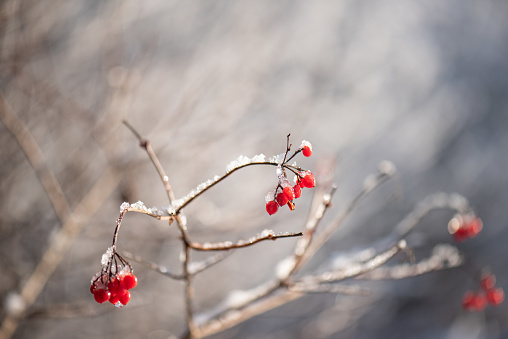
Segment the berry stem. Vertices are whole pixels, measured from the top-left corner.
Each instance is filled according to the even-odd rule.
[[[128,211],[127,209],[123,209],[120,213],[119,217],[118,217],[114,233],[113,237],[112,246],[114,251],[116,251],[116,245],[118,237],[119,230],[124,216],[127,211]]]

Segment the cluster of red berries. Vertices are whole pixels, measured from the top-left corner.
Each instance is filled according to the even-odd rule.
[[[107,301],[118,307],[122,307],[130,301],[131,295],[129,290],[137,286],[137,278],[132,272],[132,266],[122,257],[118,254],[112,245],[103,255],[101,261],[102,267],[91,280],[90,292],[93,294],[95,301],[102,304]]]
[[[266,210],[270,216],[275,214],[280,206],[288,205],[289,209],[294,211],[295,205],[292,201],[300,197],[302,188],[311,188],[315,187],[315,180],[314,176],[310,171],[306,171],[292,165],[287,164],[287,162],[300,152],[306,157],[310,157],[312,154],[312,145],[307,141],[303,141],[300,147],[292,156],[287,159],[287,155],[290,149],[290,144],[288,147],[283,162],[277,166],[278,184],[274,191],[270,192],[266,197]],[[285,169],[292,171],[296,176],[296,184],[292,186],[287,178]]]
[[[489,273],[482,276],[480,283],[480,289],[477,291],[470,291],[466,292],[463,298],[462,303],[464,309],[472,311],[482,311],[489,304],[495,306],[500,305],[504,300],[504,293],[503,289],[495,286],[496,279],[494,274]]]
[[[464,240],[472,238],[479,234],[483,227],[482,219],[472,216],[463,216],[459,215],[450,220],[448,225],[448,229],[450,233],[455,241],[460,242]]]
[[[131,295],[129,291],[137,285],[137,277],[131,272],[120,272],[119,274],[110,276],[104,275],[93,281],[90,287],[90,291],[94,296],[95,301],[101,304],[108,301],[118,307],[121,307],[125,305],[130,301]]]

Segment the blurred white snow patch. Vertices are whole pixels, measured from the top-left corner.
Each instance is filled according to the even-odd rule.
[[[255,155],[252,159],[252,161],[253,163],[258,162],[265,162],[265,155],[263,154],[257,154],[259,155]]]
[[[270,157],[269,160],[270,163],[282,163],[283,159],[284,159],[285,153],[281,153],[275,156]]]
[[[310,142],[306,140],[303,140],[301,143],[300,148],[302,149],[306,146],[308,146],[312,151],[312,146]]]
[[[295,266],[295,261],[293,257],[288,257],[280,261],[276,266],[276,274],[277,278],[282,279],[284,279],[288,276],[291,271]]]
[[[258,163],[265,162],[265,155],[263,154],[259,154],[257,155],[256,155],[252,158],[246,157],[248,156],[241,155],[236,159],[232,161],[227,165],[226,169],[227,173],[241,166],[252,163]]]
[[[275,199],[274,193],[276,192],[273,191],[271,191],[266,194],[265,199],[266,203],[271,202],[269,201],[274,201]]]
[[[378,164],[378,171],[383,174],[390,176],[393,175],[396,170],[396,168],[392,161],[384,160]]]
[[[276,235],[275,234],[273,230],[265,229],[260,233],[261,238],[262,237],[263,238],[268,237]]]
[[[239,290],[234,290],[229,293],[229,294],[226,299],[225,303],[229,306],[233,308],[241,306],[247,302],[252,298],[252,293],[251,291]]]
[[[120,207],[120,213],[122,213],[130,207],[130,204],[127,202],[123,202]]]
[[[101,265],[105,266],[106,265],[108,264],[112,257],[114,252],[113,250],[113,246],[112,246],[107,249],[107,250],[102,256],[101,261]]]
[[[373,258],[376,254],[375,248],[369,248],[367,249],[363,249],[359,251],[355,250],[346,253],[342,252],[339,252],[332,254],[332,266],[334,269],[341,268],[345,268],[349,267],[352,263],[356,263],[369,260]]]
[[[251,162],[251,159],[245,156],[241,155],[238,158],[232,161],[228,164],[226,168],[227,172],[229,172],[236,168],[249,163]]]
[[[4,303],[4,307],[7,314],[12,315],[20,315],[24,312],[26,308],[26,304],[23,298],[18,293],[10,292],[7,296]]]

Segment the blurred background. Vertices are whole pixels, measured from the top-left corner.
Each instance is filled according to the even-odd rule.
[[[227,164],[239,156],[272,155],[284,152],[288,132],[297,147],[303,138],[313,143],[314,156],[297,161],[303,167],[314,170],[323,162],[333,163],[338,189],[329,221],[361,187],[364,178],[385,158],[396,165],[399,175],[367,198],[308,266],[307,272],[319,271],[320,265],[370,244],[390,231],[418,201],[437,191],[457,192],[467,197],[485,224],[480,236],[459,245],[478,270],[487,266],[496,274],[498,285],[507,289],[508,185],[508,2],[495,0],[365,1],[352,0],[338,1],[31,1],[7,0],[0,3],[0,85],[3,111],[9,111],[22,121],[40,149],[32,152],[45,161],[60,185],[74,219],[62,221],[12,132],[18,130],[23,140],[31,139],[17,124],[9,125],[3,112],[0,127],[0,319],[24,309],[18,295],[48,248],[58,241],[67,223],[73,239],[57,266],[16,328],[13,338],[165,338],[185,332],[183,285],[133,262],[139,281],[128,306],[121,309],[95,303],[89,291],[90,279],[100,267],[101,254],[110,246],[120,203],[142,201],[149,207],[168,205],[163,187],[150,161],[121,120],[126,119],[150,140],[167,172],[177,196],[183,196],[200,183],[224,172]],[[370,297],[311,295],[275,309],[212,337],[219,338],[508,338],[508,303],[476,313],[462,311],[461,296],[476,285],[466,270],[455,269],[400,281],[372,282],[364,285],[373,290]],[[198,241],[235,240],[252,236],[266,228],[281,232],[302,230],[311,199],[311,190],[305,191],[294,212],[283,209],[270,218],[265,211],[264,195],[277,184],[274,168],[250,167],[232,176],[185,209],[191,236]],[[242,249],[196,278],[196,310],[204,311],[219,303],[231,290],[251,288],[274,276],[275,264],[292,250],[295,239],[285,239]],[[180,243],[176,229],[144,215],[127,214],[119,237],[119,250],[127,250],[179,272]],[[407,240],[419,260],[427,257],[435,244],[453,242],[445,227],[453,213],[439,210],[424,220]],[[196,260],[208,257],[203,253],[195,253]]]

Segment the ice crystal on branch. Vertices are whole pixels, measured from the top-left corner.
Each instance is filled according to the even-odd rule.
[[[236,159],[232,161],[228,164],[226,168],[226,172],[228,173],[234,170],[239,167],[246,165],[246,164],[257,163],[265,162],[265,158],[264,154],[258,154],[260,155],[256,155],[252,158],[249,158],[243,155],[241,155]]]

